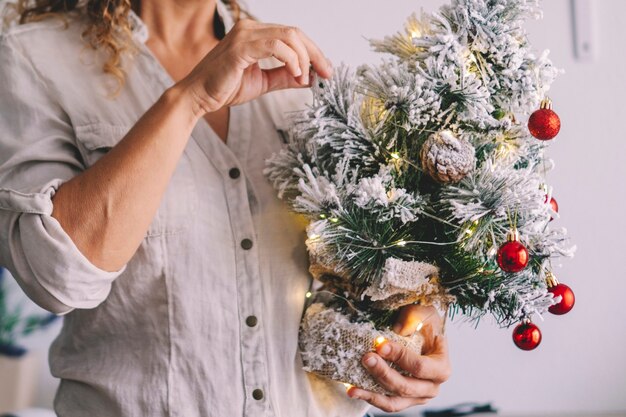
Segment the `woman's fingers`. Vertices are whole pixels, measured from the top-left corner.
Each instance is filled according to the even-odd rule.
[[[306,46],[308,51],[311,58],[311,62],[315,71],[323,78],[329,78],[333,75],[333,70],[331,62],[323,53],[319,47],[307,36],[304,32],[300,31],[300,35],[303,41]]]
[[[393,362],[412,375],[417,379],[428,380],[438,384],[445,382],[449,378],[451,371],[447,351],[447,342],[444,336],[436,336],[434,343],[434,351],[428,355],[420,355],[413,351],[397,343],[387,341],[377,346],[377,351],[378,355],[386,360]]]
[[[285,66],[266,70],[261,70],[264,78],[263,89],[262,94],[277,90],[292,88],[304,88],[310,86],[310,81],[305,84],[301,84],[297,78],[294,78],[287,68]]]
[[[393,396],[388,396],[361,389],[352,386],[348,391],[348,395],[352,398],[357,398],[365,401],[386,412],[390,412],[391,413],[401,411],[409,407],[426,404],[430,398],[412,398]]]
[[[289,73],[294,77],[300,77],[302,73],[297,53],[283,42],[281,40],[274,38],[263,38],[248,43],[245,48],[245,53],[253,59],[255,63],[264,58],[274,57],[285,64],[285,66]]]
[[[332,66],[321,50],[303,31],[296,27],[285,26],[272,24],[255,23],[254,26],[249,27],[251,39],[255,40],[266,39],[278,39],[293,49],[297,55],[302,74],[298,80],[304,85],[308,84],[310,67],[312,66],[317,73],[324,78],[329,78],[332,74]]]
[[[421,355],[397,343],[387,341],[377,346],[377,353],[370,352],[363,357],[362,364],[381,386],[393,395],[384,395],[354,387],[348,389],[348,395],[353,398],[359,398],[387,412],[396,412],[418,404],[423,404],[438,395],[440,384],[449,378],[450,370],[445,337],[437,336],[434,342],[434,352],[428,355]],[[412,375],[408,377],[401,374],[397,370],[390,367],[387,361],[393,362]]]
[[[403,376],[397,371],[389,366],[385,360],[374,352],[364,355],[363,364],[371,375],[375,378],[377,382],[387,390],[400,397],[423,398],[434,398],[438,392],[438,384],[430,380],[413,378]]]
[[[226,36],[194,69],[180,84],[183,91],[188,92],[191,98],[191,111],[195,116],[214,111],[224,106],[238,104],[255,99],[261,94],[278,89],[304,87],[310,85],[311,66],[320,76],[327,78],[332,74],[332,67],[316,45],[311,42],[299,29],[285,26],[263,24],[249,20],[242,20],[236,24]],[[258,67],[259,60],[274,57],[284,63],[284,67],[275,70],[261,71]]]
[[[255,35],[266,39],[279,39],[288,46],[296,53],[302,74],[298,77],[298,81],[303,85],[308,84],[309,78],[309,74],[311,63],[309,53],[301,37],[301,32],[298,28],[283,26],[269,25],[264,28],[259,30]]]
[[[301,31],[294,27],[282,27],[283,36],[282,40],[295,51],[298,56],[301,70],[302,70],[302,74],[299,78],[300,85],[304,85],[308,84],[309,78],[309,73],[311,64],[309,54],[306,47],[303,42],[301,36]]]

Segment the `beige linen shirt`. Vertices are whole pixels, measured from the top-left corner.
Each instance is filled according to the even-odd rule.
[[[196,126],[144,241],[129,263],[119,272],[104,272],[88,262],[52,215],[52,197],[60,185],[89,167],[113,147],[173,81],[144,44],[149,34],[137,15],[131,15],[138,52],[127,64],[127,83],[118,97],[110,98],[111,77],[102,74],[102,55],[84,46],[80,19],[73,19],[67,29],[57,18],[14,27],[0,37],[0,263],[9,269],[32,300],[52,312],[65,315],[63,329],[50,350],[51,372],[61,380],[54,407],[61,417],[200,416],[223,417],[362,417],[368,404],[347,398],[343,385],[317,379],[303,371],[297,347],[298,328],[309,283],[302,222],[281,203],[262,172],[267,158],[282,147],[286,112],[303,107],[306,98],[301,91],[274,93],[231,109],[227,145],[222,142],[203,119]],[[228,30],[233,24],[223,3],[217,7]]]

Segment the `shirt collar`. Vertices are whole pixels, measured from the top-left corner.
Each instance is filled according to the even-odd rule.
[[[132,10],[129,12],[129,19],[133,38],[140,43],[145,43],[149,36],[148,28],[138,15]],[[218,0],[216,10],[224,24],[226,33],[228,33],[234,25],[234,19],[227,5],[222,0]]]

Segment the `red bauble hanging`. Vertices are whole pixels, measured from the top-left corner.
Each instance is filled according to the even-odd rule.
[[[574,293],[569,286],[558,282],[555,276],[551,273],[549,273],[546,278],[549,293],[552,293],[554,298],[561,296],[561,301],[549,307],[548,311],[553,314],[558,315],[562,315],[571,311],[575,303],[575,297]]]
[[[539,346],[542,339],[542,335],[540,329],[534,324],[527,319],[526,319],[516,327],[513,332],[513,340],[516,346],[521,349],[527,351],[532,350]]]
[[[559,209],[558,203],[554,197],[551,197],[550,203],[551,207],[554,212],[558,213]]]
[[[526,267],[529,261],[529,253],[527,249],[519,240],[519,234],[517,230],[513,228],[506,237],[508,241],[501,246],[500,247],[497,253],[497,262],[500,268],[505,272],[514,273],[521,271]]]
[[[559,133],[561,125],[560,118],[552,109],[552,103],[550,99],[546,99],[541,102],[540,109],[533,112],[528,121],[528,127],[531,134],[536,138],[542,140],[549,140],[554,138]]]
[[[549,203],[553,212],[557,213],[559,212],[559,208],[557,200],[553,197],[551,197]],[[545,202],[548,202],[548,195],[546,194],[545,198]],[[551,217],[550,220],[551,221],[555,218]]]
[[[551,197],[550,201],[550,205],[552,209],[555,213],[558,213],[559,209],[558,203],[554,197]]]

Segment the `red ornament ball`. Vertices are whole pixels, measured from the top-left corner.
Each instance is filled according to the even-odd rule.
[[[552,196],[549,203],[550,205],[552,210],[556,213],[560,212],[559,211],[559,208],[557,200],[553,197]],[[545,202],[549,201],[548,200],[548,195],[546,195],[545,198]],[[550,220],[551,221],[555,218],[551,217]]]
[[[526,247],[520,241],[508,241],[500,247],[497,253],[497,262],[501,269],[506,272],[513,273],[519,272],[525,268],[529,261],[529,253]]]
[[[536,138],[542,140],[549,140],[554,138],[560,131],[561,124],[559,116],[552,110],[548,108],[541,108],[532,113],[528,122],[528,127],[531,134]]]
[[[513,340],[516,346],[521,349],[527,351],[532,350],[539,346],[542,339],[542,335],[540,329],[536,325],[529,321],[520,324],[514,329],[513,334]]]
[[[560,283],[556,285],[549,288],[548,291],[553,294],[554,297],[561,296],[561,301],[558,303],[549,307],[548,311],[553,314],[558,315],[562,315],[568,313],[574,307],[575,301],[575,297],[574,293],[568,285]]]
[[[558,203],[554,197],[552,197],[550,201],[550,205],[553,211],[557,213],[558,213],[559,209]]]

